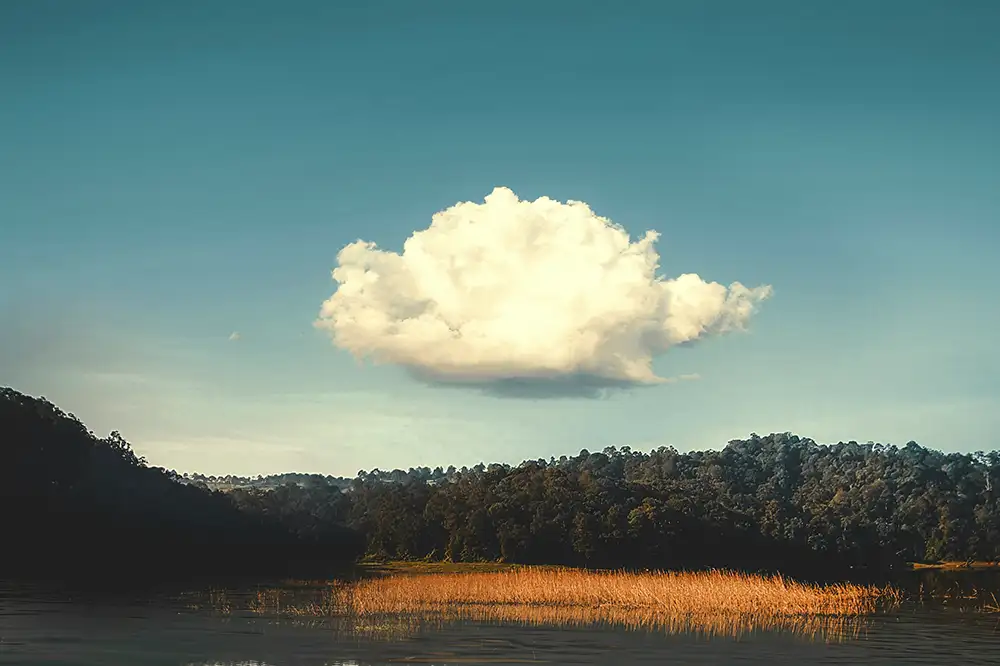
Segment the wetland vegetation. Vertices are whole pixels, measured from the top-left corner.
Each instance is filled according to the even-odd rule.
[[[552,626],[579,626],[598,625],[664,631],[671,633],[693,632],[714,635],[737,635],[754,630],[767,629],[841,637],[851,628],[861,627],[857,620],[881,610],[896,609],[902,597],[893,587],[850,584],[816,585],[799,583],[780,576],[760,576],[721,571],[699,572],[658,572],[592,571],[564,568],[517,567],[493,572],[401,573],[321,587],[305,599],[280,588],[260,589],[246,607],[252,612],[302,618],[349,618],[355,630],[371,627],[397,627],[397,632],[426,622],[471,621]],[[214,608],[230,613],[229,599],[214,601]]]

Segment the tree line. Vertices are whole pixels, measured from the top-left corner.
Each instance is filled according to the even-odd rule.
[[[248,512],[279,516],[296,530],[306,534],[330,522],[345,524],[364,536],[369,557],[564,564],[597,567],[691,568],[717,566],[791,571],[830,567],[882,570],[913,562],[952,560],[1000,560],[1000,453],[945,454],[910,443],[902,447],[852,442],[824,445],[787,433],[731,441],[723,450],[682,453],[664,446],[649,453],[613,448],[549,460],[528,460],[516,466],[492,464],[422,475],[421,470],[359,472],[346,493],[337,488],[285,486],[269,493],[242,489],[231,494],[236,504]]]
[[[606,568],[728,567],[789,572],[850,567],[883,570],[911,561],[1000,560],[1000,452],[941,453],[910,442],[902,447],[852,442],[824,445],[787,433],[733,440],[721,450],[681,453],[665,446],[645,454],[625,447],[520,463],[361,472],[347,484],[342,478],[296,474],[280,485],[228,484],[227,493],[212,489],[203,481],[146,465],[116,433],[101,440],[49,403],[5,389],[2,404],[4,456],[15,465],[0,468],[4,511],[21,521],[3,522],[26,538],[42,525],[55,544],[101,543],[85,536],[98,533],[110,543],[134,546],[139,533],[149,555],[172,543],[172,553],[221,549],[231,554],[257,550],[279,559],[295,551],[300,560],[369,557],[562,564]]]
[[[331,485],[345,488],[350,485],[350,478],[327,475],[290,472],[281,474],[249,476],[229,475],[206,475],[198,473],[185,473],[180,476],[184,482],[211,490],[230,490],[238,488],[257,488],[265,490],[272,490],[284,485],[291,484],[306,487],[321,485]]]

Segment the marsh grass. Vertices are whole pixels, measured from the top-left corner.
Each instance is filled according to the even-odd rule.
[[[221,589],[214,589],[209,591],[209,604],[218,612],[224,615],[230,615],[233,609],[233,605],[226,591]]]
[[[270,614],[278,615],[282,613],[285,591],[280,588],[267,588],[262,590],[258,590],[248,603],[248,607],[251,612],[259,615]]]
[[[414,634],[417,628],[437,628],[462,621],[481,622],[508,625],[570,628],[587,628],[598,626],[670,634],[691,634],[709,637],[724,637],[739,638],[756,632],[779,631],[813,639],[832,641],[860,637],[868,627],[868,617],[730,615],[709,613],[693,615],[669,615],[650,608],[632,609],[611,606],[581,607],[506,605],[482,606],[457,606],[413,612],[406,614],[374,614],[356,622],[353,630],[365,632],[366,637],[391,639]],[[376,628],[385,634],[379,636]]]
[[[923,563],[915,562],[909,563],[909,567],[914,570],[967,570],[971,569],[976,570],[1000,569],[1000,561],[947,561],[931,563]]]
[[[871,614],[887,603],[899,603],[899,593],[892,589],[843,583],[823,586],[800,583],[781,576],[764,576],[722,571],[649,573],[597,572],[578,569],[546,569],[522,568],[505,572],[392,576],[360,581],[344,590],[345,604],[358,615],[419,612],[437,609],[483,606],[534,606],[568,608],[614,608],[632,611],[646,609],[672,616],[711,614],[770,617],[798,616],[803,615],[847,617]]]
[[[305,601],[292,590],[271,589],[259,591],[249,604],[252,613],[303,618],[335,618],[348,632],[373,638],[399,639],[421,628],[459,621],[471,621],[543,626],[589,626],[600,624],[635,630],[738,636],[755,631],[778,630],[829,640],[857,636],[865,629],[864,618],[881,609],[897,607],[902,597],[895,589],[842,583],[824,586],[801,583],[779,576],[762,576],[722,571],[662,573],[635,573],[553,568],[520,567],[496,571],[453,573],[400,573],[348,583],[334,583]]]

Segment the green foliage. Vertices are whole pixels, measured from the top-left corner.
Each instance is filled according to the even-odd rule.
[[[910,561],[1000,559],[1000,501],[994,488],[1000,480],[1000,454],[944,454],[910,443],[903,448],[852,442],[823,446],[787,433],[732,441],[721,451],[682,453],[663,447],[648,454],[611,448],[599,453],[582,452],[576,457],[454,470],[431,481],[411,471],[361,473],[350,488],[349,524],[366,535],[370,555],[395,558],[436,556],[458,561],[487,560],[614,567],[732,566],[786,569],[813,564],[884,568]]]

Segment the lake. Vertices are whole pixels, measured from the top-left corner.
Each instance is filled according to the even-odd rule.
[[[904,575],[896,584],[912,593],[933,593],[935,600],[911,601],[896,611],[818,632],[737,628],[728,633],[715,627],[713,636],[693,627],[676,633],[597,626],[500,625],[481,622],[441,623],[414,619],[363,624],[341,618],[291,617],[250,611],[263,586],[241,585],[162,590],[127,595],[79,591],[68,594],[41,586],[0,583],[0,664],[58,664],[77,666],[250,666],[420,664],[550,663],[555,664],[936,664],[1000,664],[1000,614],[982,611],[982,599],[1000,598],[1000,572],[918,572]],[[309,588],[288,589],[288,603],[311,592]]]

